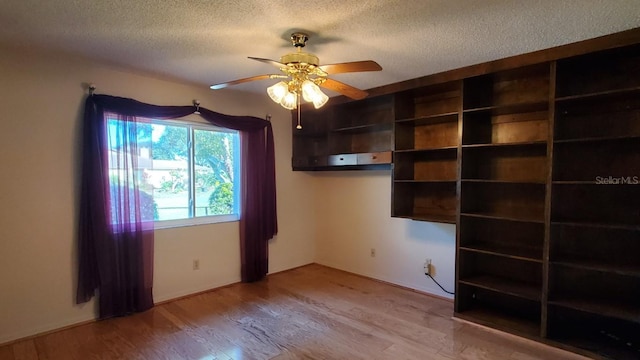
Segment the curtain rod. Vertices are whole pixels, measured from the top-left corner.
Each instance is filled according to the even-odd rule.
[[[194,114],[199,115],[200,115],[199,109],[200,107],[200,102],[198,99],[194,99],[192,102],[195,107],[195,109]],[[96,88],[97,88],[95,84],[91,83],[88,84],[89,95],[92,96],[94,95]],[[265,119],[270,122],[272,117],[271,114],[266,114]]]

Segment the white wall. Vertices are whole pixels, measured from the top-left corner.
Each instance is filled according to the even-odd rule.
[[[310,263],[316,262],[427,292],[445,296],[422,272],[425,257],[432,258],[436,268],[436,277],[446,288],[453,289],[455,226],[390,218],[390,171],[291,172],[291,127],[289,113],[261,94],[247,94],[236,91],[213,92],[206,88],[109,66],[62,54],[28,49],[18,49],[0,45],[0,162],[3,166],[0,182],[0,343],[95,318],[95,302],[78,306],[74,304],[76,261],[77,206],[79,199],[80,122],[85,92],[83,83],[94,82],[101,93],[133,98],[148,103],[167,105],[185,105],[198,98],[204,107],[227,114],[263,116],[270,112],[275,132],[279,223],[279,234],[270,244],[270,273]],[[157,302],[239,281],[239,247],[237,222],[160,230],[156,231],[154,296]],[[200,259],[200,271],[192,271],[192,260]],[[368,255],[372,247],[378,252],[374,259]]]
[[[455,263],[455,225],[414,221],[390,217],[391,207],[391,171],[347,171],[345,172],[321,172],[314,174],[316,178],[316,197],[317,249],[316,262],[329,266],[452,299],[452,296],[444,292],[424,274],[424,263],[426,258],[430,258],[435,268],[435,278],[447,291],[454,291]],[[373,247],[376,251],[375,257],[370,257],[370,252]]]
[[[273,115],[276,150],[279,223],[279,235],[270,243],[270,273],[313,262],[315,251],[315,227],[312,185],[315,179],[309,174],[291,171],[291,137],[289,112],[270,101],[267,96],[230,91],[213,92],[205,86],[196,86],[94,63],[87,60],[52,52],[11,48],[0,44],[0,163],[2,167],[0,178],[0,343],[94,318],[96,304],[74,305],[76,261],[76,236],[79,187],[80,133],[80,116],[85,95],[83,83],[94,82],[101,93],[133,98],[145,102],[164,105],[189,105],[193,99],[199,99],[204,107],[226,114],[264,116],[268,113]],[[236,222],[160,230],[156,231],[154,295],[156,302],[240,281],[238,227]],[[201,270],[192,271],[192,260],[199,258]]]

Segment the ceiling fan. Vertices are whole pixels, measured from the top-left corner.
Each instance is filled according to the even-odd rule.
[[[267,92],[272,100],[289,110],[298,108],[302,99],[313,104],[315,108],[320,108],[329,100],[328,96],[321,91],[319,87],[329,89],[356,100],[364,98],[368,95],[367,92],[328,77],[330,75],[342,73],[372,71],[378,71],[382,70],[381,66],[374,61],[370,60],[324,65],[319,65],[319,60],[316,55],[302,51],[310,36],[301,32],[293,32],[290,37],[293,45],[298,51],[281,56],[280,61],[261,58],[250,57],[248,58],[278,67],[282,74],[265,74],[212,85],[211,89],[222,89],[230,86],[252,81],[270,79],[284,79],[276,84],[267,88]]]

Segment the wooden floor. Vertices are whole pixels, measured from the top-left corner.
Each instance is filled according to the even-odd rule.
[[[312,265],[269,276],[266,281],[252,284],[239,284],[157,306],[148,312],[128,317],[102,321],[65,330],[5,346],[0,348],[0,360],[44,359],[194,359],[201,360],[224,359],[502,359],[522,360],[543,359],[578,359],[582,357],[555,349],[452,320],[453,304],[449,301],[438,299],[318,265]]]

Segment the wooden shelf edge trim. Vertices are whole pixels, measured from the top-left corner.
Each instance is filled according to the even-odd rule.
[[[636,231],[640,231],[640,225],[615,224],[598,223],[586,222],[566,221],[562,221],[552,220],[551,225],[567,226],[584,227],[590,227],[608,229],[615,229]]]
[[[519,260],[538,263],[542,264],[544,260],[533,258],[535,257],[530,257],[519,255],[510,254],[504,251],[496,250],[484,249],[471,246],[460,246],[459,248],[462,250],[492,255],[504,257]]]
[[[459,283],[467,285],[492,291],[499,293],[532,301],[537,302],[541,302],[542,291],[535,293],[534,287],[528,284],[522,283],[519,284],[521,288],[526,288],[526,291],[521,291],[515,290],[508,285],[502,286],[495,286],[491,284],[485,282],[481,280],[475,280],[475,277],[467,279],[459,279]],[[502,280],[497,278],[495,280],[497,281]],[[514,281],[510,281],[513,283]]]
[[[555,102],[567,102],[573,100],[586,100],[601,97],[629,94],[636,92],[640,92],[640,86],[634,86],[636,87],[631,87],[612,90],[608,90],[596,92],[556,97]]]
[[[536,223],[544,224],[546,222],[542,219],[534,219],[517,217],[500,215],[488,214],[469,213],[465,212],[461,212],[461,216],[466,216],[471,217],[491,219],[511,221],[519,222]]]
[[[546,146],[548,141],[532,141],[530,142],[524,142],[502,143],[488,143],[466,144],[462,144],[462,148],[466,149],[468,148],[472,149],[473,148],[487,148],[510,147],[521,147],[542,146]]]

